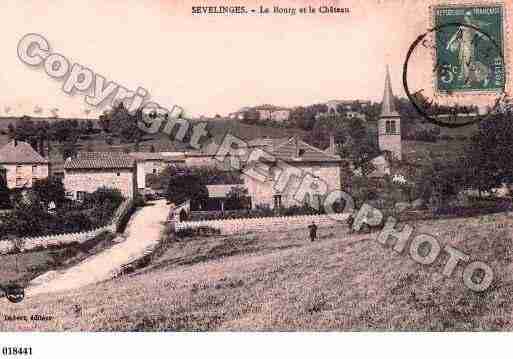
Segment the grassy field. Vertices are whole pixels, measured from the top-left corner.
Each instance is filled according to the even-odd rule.
[[[461,265],[449,279],[440,274],[447,259],[443,254],[432,266],[422,266],[412,261],[406,253],[397,254],[388,246],[383,246],[367,235],[348,235],[343,227],[321,230],[318,242],[306,241],[306,230],[286,233],[268,233],[243,236],[200,238],[168,243],[163,255],[146,268],[117,279],[69,292],[25,299],[22,303],[15,305],[4,300],[0,302],[0,313],[12,315],[53,315],[53,320],[44,322],[4,321],[1,330],[116,330],[127,331],[186,330],[312,330],[319,331],[344,330],[512,330],[513,326],[511,315],[513,309],[511,260],[512,252],[511,237],[513,217],[500,214],[485,217],[419,222],[414,225],[418,231],[435,235],[439,240],[467,253],[473,258],[487,262],[495,270],[495,281],[487,291],[479,294],[466,289],[461,280]],[[504,228],[497,223],[507,223]]]

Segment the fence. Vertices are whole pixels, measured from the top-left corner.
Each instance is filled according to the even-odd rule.
[[[181,222],[174,220],[174,227],[175,231],[205,227],[216,229],[223,235],[242,234],[252,232],[275,231],[290,230],[304,228],[313,222],[320,228],[325,227],[329,227],[341,224],[345,224],[349,214],[333,214],[329,215],[307,215],[291,216],[269,217],[262,217],[238,219],[210,220]]]
[[[68,233],[36,237],[31,237],[21,238],[20,240],[23,244],[22,251],[28,251],[43,248],[58,247],[75,243],[84,243],[94,238],[103,232],[109,232],[116,233],[123,219],[129,212],[132,208],[133,204],[133,200],[125,200],[118,208],[115,212],[111,221],[108,225],[88,231],[75,233]],[[8,254],[17,251],[12,240],[5,240],[0,242],[0,254]]]

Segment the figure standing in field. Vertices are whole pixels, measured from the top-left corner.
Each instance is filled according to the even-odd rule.
[[[312,222],[312,224],[308,226],[308,227],[310,231],[310,236],[311,242],[314,242],[317,237],[317,227],[315,223],[316,222]]]
[[[472,11],[468,10],[465,14],[463,20],[463,24],[469,26],[459,26],[457,30],[450,39],[447,44],[446,49],[452,52],[458,52],[459,71],[458,80],[463,81],[466,86],[470,86],[473,81],[482,82],[486,86],[489,80],[488,77],[490,71],[487,66],[476,59],[476,49],[477,41],[481,38],[487,38],[484,34],[477,30],[478,29],[489,24],[478,20],[474,18]]]

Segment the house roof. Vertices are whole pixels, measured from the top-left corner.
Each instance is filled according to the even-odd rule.
[[[228,185],[208,185],[206,186],[208,191],[209,197],[210,198],[226,198],[228,194],[234,186],[235,187],[239,187],[242,185],[238,184],[230,184]]]
[[[277,159],[290,162],[340,162],[341,158],[337,155],[331,154],[308,144],[305,142],[294,137],[291,137],[287,139],[267,139],[269,138],[255,140],[250,142],[250,146],[257,147],[261,146],[264,150]]]
[[[129,154],[137,161],[147,161],[145,160],[161,161],[170,162],[183,161],[185,160],[183,155],[165,155],[161,153],[141,152],[133,152]]]
[[[43,157],[33,149],[31,145],[26,142],[12,140],[1,148],[0,149],[0,163],[21,164],[43,163],[46,164],[50,162]]]
[[[69,158],[65,161],[64,168],[67,169],[110,169],[133,168],[135,164],[135,159],[131,156],[127,154],[119,152],[79,152],[76,157]]]

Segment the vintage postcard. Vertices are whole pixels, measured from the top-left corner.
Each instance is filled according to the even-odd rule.
[[[91,1],[4,1],[2,11],[7,30],[0,35],[3,45],[0,123],[0,332],[320,332],[378,331],[395,332],[512,331],[513,301],[511,297],[513,245],[513,132],[511,92],[513,1],[330,0],[264,1]],[[36,347],[4,341],[2,356],[36,356]]]

